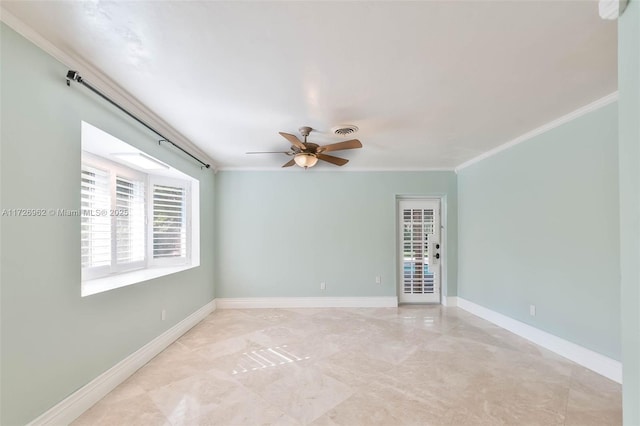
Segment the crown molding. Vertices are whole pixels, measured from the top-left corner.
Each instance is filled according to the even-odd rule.
[[[159,130],[177,144],[205,159],[210,163],[214,172],[221,171],[286,171],[280,168],[260,167],[219,167],[214,160],[200,148],[166,122],[134,97],[119,86],[101,71],[76,54],[60,48],[49,41],[38,32],[11,13],[0,3],[0,20],[60,62],[72,69],[79,71],[81,75],[110,97],[153,127]],[[453,171],[457,173],[467,167],[490,157],[588,113],[614,102],[619,98],[617,91],[522,135],[495,148],[481,154],[455,167],[433,168],[383,168],[313,169],[319,172],[418,172]]]
[[[471,165],[493,156],[503,151],[535,137],[548,131],[558,127],[579,117],[610,104],[618,100],[618,90],[608,95],[545,124],[495,148],[481,154],[461,164],[454,169],[456,173],[465,168]]]
[[[405,172],[453,172],[456,170],[453,167],[449,168],[409,168],[405,169],[399,168],[364,168],[360,167],[340,168],[318,168],[312,167],[307,172],[314,173],[339,172],[394,172],[398,173]],[[287,168],[277,167],[236,167],[232,166],[226,167],[218,167],[218,171],[259,171],[282,172],[294,172],[300,168],[298,167],[291,167]]]
[[[200,148],[161,118],[150,109],[126,91],[101,71],[78,55],[55,45],[48,40],[36,30],[18,18],[10,12],[0,3],[0,20],[12,29],[54,58],[71,69],[78,71],[82,77],[98,88],[106,95],[121,105],[126,109],[153,127],[157,129],[178,145],[209,162],[214,172],[218,169],[214,160]]]

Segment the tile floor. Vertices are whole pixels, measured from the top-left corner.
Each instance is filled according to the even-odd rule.
[[[75,421],[74,425],[350,425],[621,425],[621,386],[460,309],[435,306],[405,306],[399,308],[345,309],[282,309],[220,310],[213,313]]]

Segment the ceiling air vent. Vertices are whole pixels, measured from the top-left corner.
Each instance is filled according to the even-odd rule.
[[[348,136],[355,133],[359,130],[357,126],[353,125],[338,125],[340,126],[333,127],[332,130],[333,133],[340,136]]]

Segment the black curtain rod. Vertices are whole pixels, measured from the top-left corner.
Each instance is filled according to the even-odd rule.
[[[70,80],[72,80],[83,85],[102,98],[120,110],[145,127],[162,138],[157,142],[167,142],[169,143],[201,164],[205,168],[210,168],[210,164],[204,162],[187,151],[164,136],[159,132],[121,106],[87,82],[81,77],[77,71],[69,70],[67,73],[67,85],[70,86]]]

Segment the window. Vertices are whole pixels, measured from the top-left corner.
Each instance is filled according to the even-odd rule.
[[[136,265],[144,262],[145,256],[145,183],[141,180],[128,179],[124,177],[116,175],[116,190],[115,211],[114,220],[116,224],[115,229],[115,235],[112,235],[112,240],[116,241],[116,265]],[[120,212],[127,212],[127,214],[117,214]]]
[[[107,216],[97,216],[84,213],[81,217],[81,260],[82,268],[95,268],[108,267],[111,263],[111,222]],[[107,172],[83,164],[81,174],[81,207],[83,211],[92,212],[106,210],[110,207],[108,176]]]
[[[153,184],[153,258],[160,261],[164,259],[182,259],[186,258],[186,215],[186,188],[178,184]]]
[[[199,265],[198,210],[198,181],[164,164],[92,126],[83,123],[83,146],[81,172],[81,246],[82,292],[83,296],[134,283]],[[145,164],[134,160],[140,156],[144,157]]]

